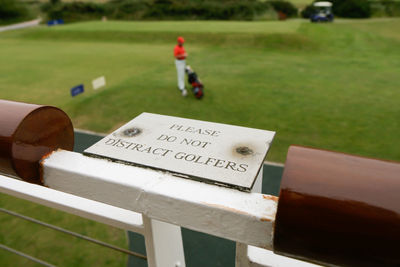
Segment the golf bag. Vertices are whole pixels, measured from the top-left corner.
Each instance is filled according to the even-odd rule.
[[[192,89],[192,91],[194,95],[197,99],[201,99],[203,97],[204,93],[204,87],[202,83],[198,78],[196,73],[192,70],[190,66],[186,66],[185,70],[188,76],[188,81],[190,85],[191,83]]]

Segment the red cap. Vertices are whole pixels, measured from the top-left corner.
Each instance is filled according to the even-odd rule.
[[[178,43],[183,44],[185,41],[183,37],[179,36],[177,39]]]

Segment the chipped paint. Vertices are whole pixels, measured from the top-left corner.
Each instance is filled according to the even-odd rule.
[[[60,151],[62,150],[58,148],[57,150],[48,152],[49,153],[44,154],[40,160],[39,161],[39,181],[41,185],[44,185],[44,164],[45,160],[51,156],[55,151]]]
[[[205,202],[202,202],[202,204],[212,207],[218,208],[221,209],[228,211],[233,212],[247,216],[249,216],[251,217],[255,215],[253,215],[242,210],[240,210],[233,208],[218,204],[209,203]],[[260,220],[260,221],[265,222],[272,222],[275,220],[270,218],[265,217],[261,217]]]
[[[263,195],[265,194],[262,195],[264,199],[271,200],[277,202],[278,202],[279,198],[275,196],[269,195]]]
[[[206,202],[202,202],[202,204],[212,207],[214,207],[225,210],[230,211],[248,216],[252,216],[252,215],[248,213],[241,210],[236,209],[224,206],[224,205],[208,203]]]

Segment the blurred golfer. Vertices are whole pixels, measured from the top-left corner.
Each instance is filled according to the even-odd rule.
[[[178,37],[177,40],[177,44],[174,49],[175,64],[176,66],[177,71],[178,87],[180,91],[181,89],[182,96],[186,97],[187,96],[187,92],[185,88],[185,74],[186,60],[187,54],[183,46],[185,41],[183,37]]]

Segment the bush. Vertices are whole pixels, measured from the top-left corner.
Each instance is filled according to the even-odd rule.
[[[253,0],[167,0],[155,0],[153,3],[145,0],[115,0],[106,4],[107,6],[107,16],[112,19],[155,19],[159,20],[168,19],[200,19],[205,20],[209,19],[220,20],[251,20],[271,10],[271,5],[267,3],[263,3]]]
[[[385,16],[394,17],[400,16],[400,1],[398,0],[378,0],[374,1],[370,1],[371,7],[372,16],[382,16],[387,17]]]
[[[312,15],[316,13],[316,8],[311,4],[307,6],[301,11],[301,17],[309,19],[311,16]]]
[[[26,6],[26,5],[19,1],[13,0],[0,0],[0,22],[17,21],[30,18],[30,14]]]
[[[367,18],[371,17],[371,10],[370,3],[366,0],[332,0],[333,6],[333,13],[338,16],[340,17],[353,18]]]
[[[124,20],[134,20],[141,19],[146,11],[149,7],[149,2],[141,0],[115,0],[105,4],[105,15],[111,19]]]
[[[42,6],[42,10],[47,12],[48,18],[52,20],[57,19],[62,19],[66,22],[69,22],[85,20],[100,19],[105,13],[105,9],[104,5],[90,2],[81,2],[61,3],[56,4],[46,4]]]
[[[276,12],[280,12],[284,14],[288,17],[296,17],[298,14],[298,10],[291,2],[275,0],[276,1],[268,1],[268,3],[270,3]]]
[[[125,20],[139,20],[143,19],[154,20],[167,19],[171,20],[178,19],[198,19],[205,20],[209,19],[218,20],[252,20],[257,18],[261,18],[266,14],[270,14],[274,9],[282,12],[289,16],[296,16],[297,10],[287,2],[283,1],[273,1],[261,2],[257,0],[113,0],[102,4],[96,4],[92,2],[86,2],[58,3],[54,4],[48,3],[42,5],[42,11],[48,14],[49,19],[62,19],[67,22],[100,18],[102,16],[106,16],[110,19]]]

